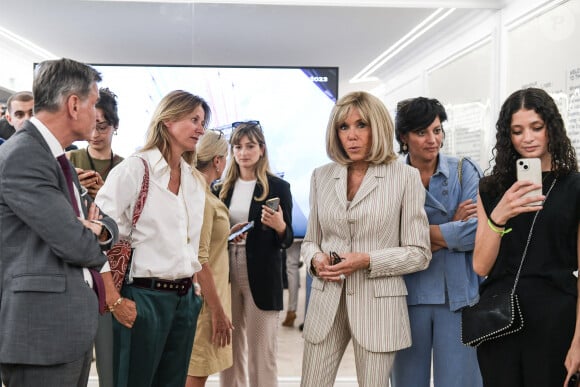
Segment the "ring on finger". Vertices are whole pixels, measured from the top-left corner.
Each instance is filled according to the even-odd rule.
[[[344,281],[346,278],[345,274],[342,274],[342,272],[339,276],[340,280]]]

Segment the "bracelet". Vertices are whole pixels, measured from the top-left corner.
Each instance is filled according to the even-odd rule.
[[[512,228],[501,230],[500,229],[495,227],[493,222],[492,222],[490,218],[489,217],[487,223],[491,230],[497,233],[502,237],[506,234],[512,231]]]
[[[114,310],[115,307],[120,305],[123,300],[123,297],[119,297],[113,304],[108,306],[108,309],[111,313],[115,311]]]
[[[494,221],[493,220],[490,215],[490,217],[488,217],[488,221],[491,222],[492,225],[498,228],[505,228],[506,224],[499,224]]]

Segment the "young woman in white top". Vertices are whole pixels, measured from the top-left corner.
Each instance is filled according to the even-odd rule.
[[[230,210],[230,224],[254,221],[254,227],[248,231],[245,241],[235,240],[229,247],[232,297],[233,349],[233,366],[221,373],[221,386],[238,387],[247,386],[246,376],[249,375],[249,386],[277,387],[277,333],[279,313],[283,309],[282,260],[281,250],[290,246],[294,240],[291,224],[292,202],[289,184],[270,172],[264,134],[258,121],[250,121],[235,125],[230,141],[233,159],[228,168],[219,195]],[[267,200],[279,197],[279,206],[274,210],[265,205]]]

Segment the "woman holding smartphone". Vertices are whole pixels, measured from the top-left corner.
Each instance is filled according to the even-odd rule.
[[[87,148],[75,150],[67,153],[67,156],[75,167],[81,185],[91,197],[95,198],[99,190],[103,185],[110,171],[124,159],[112,152],[112,138],[117,132],[119,125],[119,120],[116,96],[109,88],[100,88],[99,93],[99,99],[96,104],[96,126],[91,135]],[[95,343],[95,358],[100,387],[113,387],[113,322],[110,312],[99,316],[99,323]]]
[[[87,189],[89,195],[93,198],[95,198],[99,190],[103,185],[110,171],[124,159],[112,151],[112,138],[117,132],[119,125],[116,96],[112,91],[107,88],[101,88],[99,91],[99,99],[96,105],[96,126],[91,135],[87,148],[75,150],[68,152],[67,156],[75,167],[79,178],[80,184]]]
[[[478,222],[474,255],[474,269],[479,275],[487,277],[480,287],[480,295],[511,291],[528,239],[529,243],[516,290],[523,315],[524,325],[522,330],[482,344],[476,349],[484,386],[502,387],[515,386],[565,386],[571,376],[580,369],[580,324],[578,300],[578,279],[574,274],[579,265],[580,179],[575,152],[567,135],[562,118],[554,101],[543,89],[529,88],[514,92],[503,104],[496,126],[495,164],[490,175],[481,179],[477,204]],[[516,160],[521,158],[539,158],[542,171],[542,185],[525,180],[516,181]],[[542,195],[525,195],[538,188],[542,188]],[[536,212],[533,234],[529,234]],[[539,205],[531,205],[537,201],[544,201]]]
[[[230,141],[233,158],[227,170],[225,178],[217,187],[220,199],[229,207],[231,224],[254,221],[254,227],[248,231],[245,238],[234,239],[229,247],[233,326],[233,366],[221,373],[221,386],[236,387],[247,386],[246,377],[249,373],[249,386],[277,386],[277,333],[279,313],[283,308],[282,258],[280,250],[288,248],[293,242],[293,232],[291,227],[292,201],[289,183],[271,174],[264,135],[258,120],[232,124],[233,130]]]

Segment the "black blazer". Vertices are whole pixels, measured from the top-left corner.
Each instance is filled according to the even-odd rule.
[[[269,191],[267,198],[259,202],[254,199],[262,194],[263,187],[257,181],[249,211],[248,221],[254,220],[254,228],[248,232],[246,242],[246,253],[249,282],[253,298],[257,307],[263,310],[283,310],[282,255],[280,250],[290,247],[294,238],[292,227],[292,200],[289,183],[273,175],[268,175]],[[268,198],[279,197],[283,213],[283,217],[287,227],[283,238],[279,238],[278,234],[271,228],[266,226],[262,227],[261,218],[262,206]],[[229,208],[233,191],[229,191],[225,200],[225,204]]]

